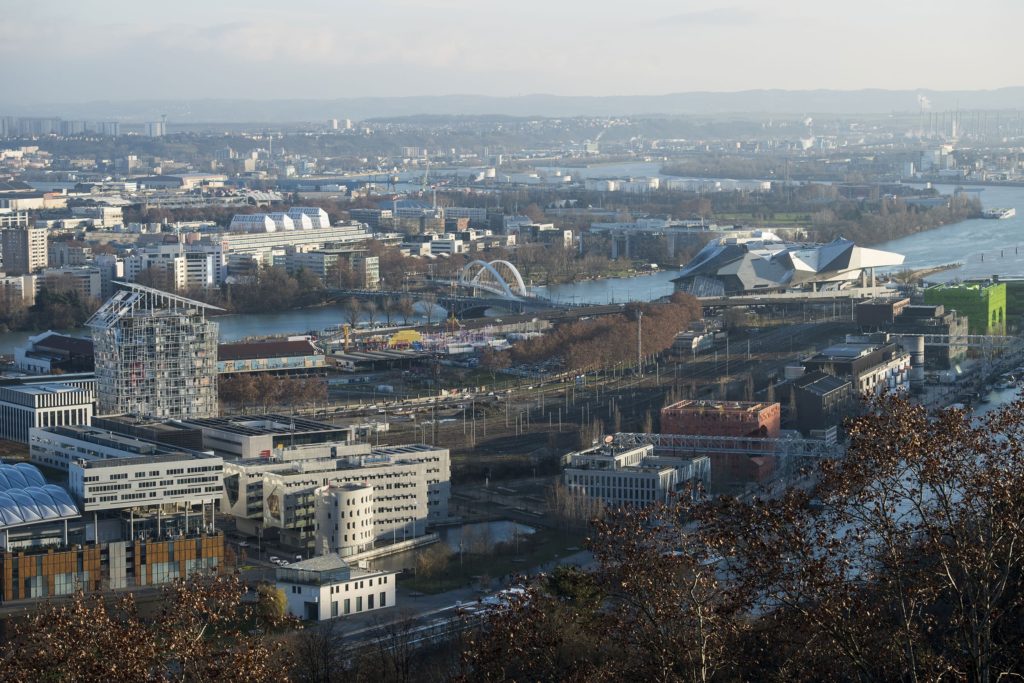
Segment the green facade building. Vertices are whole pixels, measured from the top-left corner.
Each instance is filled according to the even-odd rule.
[[[926,304],[942,304],[948,310],[955,310],[968,318],[969,333],[976,335],[1004,335],[1006,331],[1006,285],[1002,283],[965,283],[935,286],[925,290],[924,295]]]

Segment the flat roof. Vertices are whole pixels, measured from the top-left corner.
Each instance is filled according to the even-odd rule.
[[[758,412],[775,405],[775,403],[759,402],[729,401],[707,400],[686,399],[665,407],[663,410],[699,410],[703,411],[708,410],[736,412]]]
[[[122,435],[111,431],[90,426],[79,425],[77,426],[60,426],[44,428],[43,432],[121,450],[125,454],[113,454],[103,457],[108,459],[121,460],[126,458],[177,455],[185,459],[195,459],[216,457],[203,452],[174,447],[131,436]]]
[[[227,343],[218,345],[218,360],[223,361],[317,355],[322,354],[310,340],[271,340],[270,341]]]
[[[250,415],[228,416],[217,418],[193,418],[180,420],[182,424],[218,430],[245,436],[253,436],[283,434],[293,434],[338,431],[351,431],[350,427],[344,427],[299,417],[274,414]]]
[[[15,384],[2,387],[6,390],[23,394],[33,395],[56,394],[76,392],[81,393],[89,393],[88,389],[67,384],[42,384],[20,385]]]

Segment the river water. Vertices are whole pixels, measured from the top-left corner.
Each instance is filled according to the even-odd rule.
[[[987,277],[992,275],[1007,276],[1024,276],[1024,187],[964,187],[972,191],[977,190],[984,208],[1011,207],[1018,209],[1015,217],[1002,220],[973,219],[923,232],[877,245],[881,249],[904,254],[906,258],[903,267],[915,269],[962,262],[962,267],[930,276],[928,281],[943,282],[959,279]],[[950,194],[956,189],[952,186],[936,185],[942,194]]]

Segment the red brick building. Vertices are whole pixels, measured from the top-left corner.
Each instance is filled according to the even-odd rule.
[[[780,432],[780,420],[781,412],[779,403],[715,401],[703,400],[684,400],[663,408],[661,412],[661,433],[703,436],[719,436],[777,438]],[[711,463],[711,484],[715,487],[724,487],[751,482],[763,483],[769,480],[774,470],[775,458],[760,449],[744,447],[743,451],[727,452],[716,450],[700,454],[709,456]],[[765,451],[774,451],[767,443]]]
[[[780,431],[780,403],[715,401],[705,400],[683,400],[661,409],[661,432],[668,434],[705,435],[712,436],[763,437],[778,438]]]

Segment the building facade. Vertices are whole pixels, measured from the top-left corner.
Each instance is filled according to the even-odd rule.
[[[49,382],[34,384],[13,384],[0,386],[0,438],[29,444],[31,429],[57,426],[88,425],[92,419],[94,396],[92,389],[67,384]]]
[[[652,444],[621,451],[611,446],[603,446],[568,455],[567,465],[563,473],[563,481],[569,490],[599,501],[610,507],[641,507],[660,502],[668,502],[671,496],[682,493],[686,484],[693,481],[707,482],[710,477],[710,460],[706,457],[684,458],[656,456]]]
[[[287,597],[287,611],[291,616],[308,621],[320,621],[389,608],[395,606],[395,573],[388,571],[374,571],[351,567],[338,555],[327,555],[279,567],[276,571],[276,585]]]
[[[1006,335],[1006,284],[997,282],[990,283],[952,284],[925,288],[924,297],[926,304],[941,304],[947,309],[953,309],[967,317],[970,334],[977,335]]]
[[[99,309],[87,323],[92,330],[94,340],[98,411],[102,414],[136,414],[154,417],[181,418],[216,416],[219,411],[217,389],[217,325],[206,318],[205,310],[216,308],[206,304],[138,285],[128,284],[126,289],[118,292]]]
[[[26,227],[3,229],[0,233],[0,252],[3,262],[1,270],[9,276],[32,274],[48,265],[48,249],[47,232],[46,228]]]
[[[755,436],[778,438],[781,425],[781,412],[779,403],[691,400],[683,400],[661,409],[661,432],[668,434],[681,434],[742,437]]]

